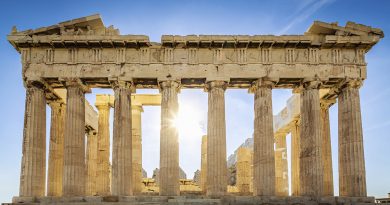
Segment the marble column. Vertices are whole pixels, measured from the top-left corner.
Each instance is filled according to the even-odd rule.
[[[201,151],[201,185],[201,189],[204,194],[206,193],[207,189],[206,184],[207,186],[206,180],[207,182],[207,135],[203,135],[205,136],[202,136]]]
[[[275,165],[274,142],[273,120],[272,105],[272,88],[273,84],[271,81],[267,81],[260,79],[253,84],[251,89],[254,94],[254,142],[253,165],[253,194],[256,196],[271,196],[275,195]]]
[[[338,141],[339,147],[339,188],[340,196],[359,197],[363,197],[367,196],[366,187],[366,179],[365,166],[363,142],[363,137],[361,115],[359,89],[361,85],[361,81],[351,81],[342,88],[338,98],[338,127],[339,137]]]
[[[178,134],[178,130],[174,122],[177,115],[178,109],[178,101],[179,83],[174,81],[165,81],[160,83],[161,95],[161,119],[160,142],[160,163],[159,182],[160,196],[175,196],[180,195],[179,178],[179,151]]]
[[[47,196],[62,196],[62,185],[63,165],[64,143],[64,131],[65,117],[66,105],[61,102],[52,102],[48,104],[50,104],[51,110],[51,119],[50,136],[49,153],[47,185]]]
[[[129,196],[133,194],[132,185],[132,130],[131,128],[132,124],[131,101],[131,94],[134,89],[132,83],[128,82],[115,82],[114,85],[115,98],[114,105],[114,124],[112,162],[112,180],[111,182],[112,194],[118,196]]]
[[[19,195],[23,197],[40,197],[45,195],[46,171],[46,101],[44,87],[40,82],[27,82],[26,89],[25,114],[24,119],[23,141],[22,156]]]
[[[63,183],[63,196],[85,196],[85,123],[85,88],[78,79],[70,79],[65,82],[67,90],[67,104],[64,131],[64,150]]]
[[[289,196],[288,172],[287,152],[286,137],[287,133],[282,133],[278,134],[275,134],[275,195],[278,196]]]
[[[246,194],[252,192],[252,153],[250,149],[244,147],[240,147],[237,151],[236,173],[236,186],[238,190],[239,193]]]
[[[97,135],[96,131],[91,129],[87,131],[87,154],[86,158],[87,158],[86,164],[87,168],[86,181],[86,195],[89,196],[93,196],[97,194],[96,190],[97,172],[97,157],[98,149],[97,151],[98,146],[98,142]]]
[[[300,195],[305,196],[318,197],[323,195],[323,172],[321,158],[322,129],[321,126],[321,117],[319,93],[320,81],[308,81],[303,84],[303,88],[300,95],[301,126],[300,131],[300,178]]]
[[[134,194],[138,194],[142,192],[143,186],[142,182],[143,178],[142,173],[142,132],[141,117],[143,110],[142,106],[140,105],[133,105],[132,108],[132,149],[133,147],[132,153],[133,157],[132,159],[133,177],[132,182],[133,180],[133,190]]]
[[[321,110],[322,132],[322,157],[323,169],[324,177],[323,175],[324,182],[323,180],[324,186],[323,195],[326,196],[334,196],[333,177],[332,160],[331,139],[330,133],[329,114],[329,109],[330,105],[334,103],[334,101],[327,101],[323,100],[319,103],[321,103]]]
[[[107,102],[103,104],[95,104],[98,110],[98,135],[97,137],[98,141],[97,166],[96,189],[97,195],[103,196],[106,195],[110,195],[110,155],[110,131],[109,126],[110,110],[110,106]]]
[[[292,186],[291,184],[292,192],[292,196],[299,196],[300,183],[299,174],[300,173],[299,168],[299,157],[300,151],[299,147],[300,143],[300,135],[299,137],[300,129],[300,120],[296,120],[292,128],[291,133],[291,180]]]
[[[226,149],[226,132],[225,109],[225,100],[224,96],[227,85],[225,81],[212,81],[207,83],[206,88],[208,92],[208,106],[207,145],[207,195],[210,196],[222,196],[226,194],[227,190],[227,172]]]

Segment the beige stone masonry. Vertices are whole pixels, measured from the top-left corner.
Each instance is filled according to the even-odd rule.
[[[98,151],[97,156],[97,164],[96,191],[98,195],[110,195],[111,191],[110,190],[111,183],[110,182],[110,138],[109,121],[110,113],[110,109],[113,105],[114,97],[109,95],[97,95],[95,105],[98,110],[99,115],[98,116],[98,143],[97,147]],[[112,97],[112,103],[110,102]]]
[[[253,166],[253,194],[256,196],[271,196],[275,195],[275,165],[274,142],[273,120],[272,109],[272,90],[273,82],[260,79],[253,84],[252,91],[255,94],[254,99],[254,111],[255,115],[254,124],[254,143]]]
[[[295,120],[293,126],[291,130],[291,158],[291,190],[292,196],[299,196],[300,184],[300,167],[299,163],[300,157],[299,158],[300,152],[300,120]]]
[[[23,80],[26,87],[26,98],[19,197],[14,198],[13,203],[70,203],[83,201],[89,203],[113,201],[149,203],[155,198],[134,198],[133,194],[144,192],[158,192],[167,203],[182,203],[185,197],[179,198],[181,182],[183,192],[193,194],[201,190],[209,197],[221,197],[219,203],[292,203],[334,204],[339,203],[373,203],[372,198],[367,198],[362,123],[360,105],[359,88],[367,77],[366,53],[385,36],[381,29],[350,22],[342,26],[335,23],[314,22],[303,35],[269,35],[163,35],[160,42],[151,42],[146,35],[121,35],[118,29],[111,26],[106,27],[98,14],[59,23],[51,26],[20,31],[15,26],[6,38],[21,55]],[[178,131],[174,124],[178,109],[178,94],[181,88],[204,88],[208,93],[208,114],[207,137],[202,138],[201,187],[193,188],[190,180],[180,180]],[[225,94],[226,88],[249,89],[254,95],[254,130],[253,141],[254,151],[252,161],[240,150],[237,165],[237,187],[229,186],[229,190],[240,194],[250,192],[253,183],[253,197],[226,197],[228,188],[226,150]],[[142,132],[141,120],[142,106],[150,103],[161,104],[160,155],[160,174],[154,181],[142,180]],[[329,108],[338,97],[339,197],[334,197],[330,133]],[[285,108],[276,115],[272,116],[272,91],[276,89],[293,89],[295,95],[289,99]],[[92,88],[113,88],[116,96],[98,95],[96,105],[99,111],[99,119],[96,112],[85,99],[85,94]],[[286,134],[291,132],[291,169],[292,195],[297,197],[288,197]],[[47,180],[46,184],[46,103],[52,106]],[[162,98],[152,98],[148,95],[132,96],[135,88],[160,88]],[[109,125],[110,107],[114,107],[112,166],[110,166],[110,136]],[[141,183],[160,184],[150,189]],[[253,181],[249,170],[250,162],[253,163]],[[229,164],[237,159],[229,158]]]
[[[160,196],[176,196],[180,195],[179,178],[179,152],[178,131],[175,125],[175,119],[177,115],[179,107],[178,101],[179,83],[175,81],[164,81],[160,82],[161,104],[161,117],[160,140],[160,163],[159,182]]]
[[[206,194],[207,188],[207,135],[203,135],[205,136],[202,136],[201,150],[201,189],[204,194]]]
[[[91,129],[90,129],[88,130],[87,131],[87,141],[86,166],[87,173],[86,176],[86,195],[89,196],[95,196],[97,193],[96,185],[97,183],[97,165],[98,145],[98,137],[97,132]]]
[[[132,82],[117,81],[113,83],[114,90],[115,94],[114,111],[114,123],[112,161],[112,174],[111,189],[112,195],[121,196],[128,196],[133,195],[132,186],[132,131],[131,127],[132,123],[131,102],[131,94],[134,89]]]
[[[157,94],[132,94],[132,106],[131,104],[132,110],[132,141],[133,153],[132,151],[133,159],[133,189],[134,194],[141,194],[143,187],[142,180],[143,182],[142,171],[142,132],[141,117],[143,110],[143,106],[157,106],[161,104],[161,95]]]
[[[300,98],[301,108],[300,106],[301,116],[300,139],[300,158],[299,162],[300,170],[300,195],[305,196],[317,197],[323,195],[323,169],[321,159],[322,128],[321,127],[321,115],[319,93],[320,82],[316,81],[309,81],[304,83]]]
[[[324,186],[323,195],[326,196],[334,196],[333,177],[332,160],[331,139],[330,132],[329,113],[329,109],[330,105],[334,104],[336,100],[322,100],[320,101],[321,105],[321,110],[322,132],[322,143],[321,141],[322,149],[322,153],[323,173]]]
[[[84,196],[85,194],[85,144],[85,95],[84,93],[88,91],[79,79],[73,78],[69,79],[65,79],[65,85],[67,89],[67,102],[64,132],[64,156],[63,179],[63,196]]]
[[[45,195],[46,175],[46,103],[45,92],[43,86],[40,82],[27,82],[26,87],[26,92],[25,115],[24,120],[22,160],[20,180],[19,195],[23,197],[40,197]]]
[[[282,133],[275,135],[275,195],[278,196],[288,196],[289,194],[288,173],[287,150],[286,137],[287,133]]]
[[[132,155],[133,157],[132,162],[132,166],[133,172],[132,170],[133,180],[132,178],[133,186],[133,190],[134,194],[139,194],[141,193],[143,188],[142,179],[142,142],[142,134],[141,117],[143,110],[142,105],[133,105],[131,106],[132,110]]]
[[[366,180],[365,165],[363,143],[363,137],[361,115],[359,89],[362,83],[361,81],[354,81],[350,80],[341,90],[338,103],[338,127],[339,137],[338,141],[339,145],[339,186],[340,196],[358,197],[359,196],[363,197],[367,196],[366,185]]]
[[[109,137],[109,119],[110,107],[114,107],[114,101],[115,97],[113,95],[103,94],[98,94],[96,97],[96,101],[95,105],[99,111],[99,133],[99,140],[98,167],[98,174],[97,181],[98,195],[110,195],[110,175],[109,150],[110,146]],[[140,194],[143,189],[142,178],[142,134],[141,117],[143,110],[143,106],[157,106],[161,104],[161,96],[158,94],[131,94],[132,120],[132,159],[133,163],[132,167],[133,171],[133,194]]]
[[[62,187],[63,165],[64,143],[64,129],[65,119],[66,105],[61,102],[50,102],[51,112],[50,142],[49,147],[48,175],[47,180],[47,196],[62,196]]]
[[[237,151],[236,175],[236,184],[238,191],[238,192],[246,194],[253,192],[253,173],[252,166],[253,156],[253,152],[249,149],[248,148],[240,147]]]
[[[222,196],[226,194],[227,190],[227,173],[226,150],[226,132],[225,109],[225,99],[224,94],[226,87],[226,82],[222,81],[212,81],[207,84],[206,89],[208,92],[208,114],[207,137],[207,181],[206,179],[207,187],[207,196]]]

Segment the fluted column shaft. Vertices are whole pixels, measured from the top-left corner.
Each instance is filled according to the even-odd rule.
[[[23,141],[22,160],[21,164],[20,187],[19,194],[20,196],[37,197],[44,196],[45,192],[46,172],[46,100],[43,85],[37,82],[28,82],[26,90],[25,115],[24,120]]]
[[[207,189],[206,184],[207,186],[206,180],[207,182],[207,135],[204,135],[203,137],[202,135],[201,151],[201,187],[203,193],[206,193]]]
[[[63,179],[63,196],[85,196],[85,123],[85,97],[84,90],[77,80],[71,80],[66,82],[67,92],[67,107],[65,120],[64,141],[64,156]]]
[[[212,196],[222,196],[226,194],[227,190],[227,173],[226,150],[226,132],[225,109],[225,100],[224,96],[226,87],[226,83],[222,81],[212,81],[207,84],[206,88],[208,91],[208,107],[207,146],[207,195]]]
[[[281,133],[283,134],[279,134],[275,135],[275,188],[275,195],[280,196],[288,196],[289,194],[288,173],[287,150],[286,141],[286,133]]]
[[[320,85],[318,81],[304,82],[304,87],[301,92],[300,103],[301,116],[300,143],[300,194],[303,196],[310,196],[315,197],[323,195],[323,172],[321,159],[321,144],[322,140],[321,115],[319,97],[319,87]]]
[[[143,110],[142,106],[132,106],[132,137],[133,157],[132,161],[133,175],[133,192],[138,194],[142,192],[142,186],[143,188],[142,182],[143,178],[142,173],[142,134],[141,115],[143,111]]]
[[[97,138],[98,142],[97,163],[96,191],[98,195],[102,196],[111,194],[110,193],[110,136],[109,124],[110,110],[110,106],[107,104],[103,105],[96,105],[99,114],[98,117],[98,134]]]
[[[51,110],[51,120],[50,135],[49,154],[48,169],[47,196],[62,196],[62,187],[63,165],[64,143],[64,133],[65,115],[66,107],[64,103],[58,102],[50,102]]]
[[[131,128],[132,124],[131,101],[131,94],[133,87],[131,83],[125,82],[118,82],[114,87],[115,96],[114,109],[114,133],[113,138],[112,173],[112,194],[119,196],[128,196],[133,194],[132,187],[132,130]]]
[[[98,143],[97,134],[95,130],[88,130],[87,137],[87,159],[86,163],[87,167],[86,186],[86,195],[88,196],[92,196],[96,195],[96,191],[97,171],[97,163]]]
[[[178,131],[177,127],[175,125],[175,119],[177,115],[178,111],[178,101],[179,83],[172,81],[165,81],[160,83],[161,95],[162,95],[161,102],[161,119],[160,142],[160,162],[159,183],[160,195],[164,196],[168,195],[175,196],[180,195],[179,178],[179,154]]]
[[[255,116],[254,123],[254,142],[253,165],[253,191],[255,196],[271,196],[275,195],[275,165],[274,142],[273,124],[272,101],[272,81],[257,80],[252,87],[252,92],[254,92],[254,112]]]
[[[294,125],[291,131],[291,158],[291,179],[292,187],[291,185],[292,191],[292,196],[299,196],[300,183],[299,174],[300,174],[299,167],[299,160],[300,148],[299,150],[300,142],[300,120],[294,121]]]
[[[323,177],[324,181],[323,182],[324,188],[323,192],[324,196],[333,196],[334,194],[333,179],[332,160],[331,141],[330,131],[329,116],[329,109],[330,103],[328,102],[322,101],[321,104],[321,110],[322,132],[322,154],[323,172],[324,176]]]
[[[236,173],[236,186],[238,190],[238,192],[243,193],[250,193],[252,190],[252,154],[250,149],[242,147],[240,147],[237,151]]]
[[[339,140],[339,186],[340,196],[359,197],[367,196],[366,187],[366,182],[365,163],[364,156],[363,139],[361,115],[359,89],[361,82],[358,81],[354,82],[353,81],[348,83],[341,91],[338,98],[339,99],[338,112]]]

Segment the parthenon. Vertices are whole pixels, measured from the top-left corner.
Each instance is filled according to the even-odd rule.
[[[113,26],[106,27],[99,15],[92,15],[36,29],[19,31],[15,26],[6,38],[21,55],[22,73],[26,94],[23,139],[23,153],[21,167],[19,195],[14,197],[12,203],[43,204],[97,204],[101,203],[136,204],[152,203],[159,204],[332,204],[374,204],[374,198],[367,196],[362,126],[359,90],[367,76],[367,66],[364,55],[385,35],[381,29],[350,22],[343,26],[334,23],[314,22],[303,35],[189,35],[185,36],[163,35],[159,43],[150,41],[147,35],[123,35]],[[179,108],[178,95],[181,89],[204,89],[208,94],[207,136],[202,137],[201,191],[188,195],[180,190],[178,129],[172,125]],[[226,89],[247,89],[254,97],[254,112],[253,151],[241,150],[239,164],[241,170],[238,189],[241,195],[229,191],[226,145],[225,95]],[[159,193],[144,192],[142,188],[142,167],[141,118],[142,106],[161,105]],[[338,154],[339,196],[334,196],[330,144],[329,107],[338,101]],[[293,89],[293,103],[287,103],[287,108],[274,118],[272,107],[272,89]],[[286,134],[292,132],[292,197],[286,182]],[[97,95],[95,105],[98,112],[84,98],[93,88],[112,89],[115,95]],[[110,107],[114,110],[112,151],[109,140],[109,123]],[[51,107],[50,137],[46,136],[46,105]],[[159,89],[160,95],[136,94],[136,89]],[[46,166],[46,142],[50,138],[49,160]]]

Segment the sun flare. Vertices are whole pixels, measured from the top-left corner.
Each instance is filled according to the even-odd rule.
[[[184,104],[180,104],[179,110],[177,115],[173,122],[174,126],[178,129],[180,135],[185,137],[200,136],[202,135],[202,129],[201,124],[202,122],[201,117],[201,113],[196,107],[188,105],[183,103]]]

